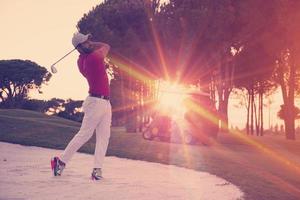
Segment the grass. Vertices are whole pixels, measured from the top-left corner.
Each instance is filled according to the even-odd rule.
[[[112,132],[107,155],[140,160],[170,164],[207,172],[217,175],[240,187],[245,194],[245,199],[250,200],[300,200],[300,141],[287,141],[278,136],[253,137],[242,137],[242,135],[230,134],[220,134],[218,141],[211,146],[204,146],[173,144],[155,141],[147,141],[143,139],[140,134],[132,133],[125,133],[123,129],[119,128],[112,128]],[[64,149],[75,133],[79,130],[80,124],[75,122],[52,116],[47,116],[36,112],[21,110],[10,110],[2,109],[0,112],[0,141],[28,145],[59,149]],[[80,149],[81,152],[90,153],[94,153],[94,137]]]

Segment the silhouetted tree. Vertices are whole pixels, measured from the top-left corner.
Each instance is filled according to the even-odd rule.
[[[44,100],[32,99],[28,99],[26,100],[22,103],[21,108],[24,109],[36,111],[44,113],[47,112],[48,108],[48,101]]]
[[[1,106],[8,107],[13,107],[21,104],[22,101],[27,98],[28,92],[33,89],[38,89],[41,93],[41,85],[49,81],[51,77],[51,75],[46,68],[42,67],[35,63],[31,61],[27,60],[0,60],[0,98]]]
[[[136,97],[142,95],[141,90],[143,82],[148,81],[153,74],[149,73],[146,69],[151,69],[157,66],[155,63],[155,56],[157,53],[152,38],[151,30],[149,24],[152,15],[156,12],[159,5],[159,1],[154,1],[132,0],[127,1],[117,0],[107,0],[95,7],[78,22],[78,27],[81,32],[88,33],[92,33],[94,40],[105,41],[111,45],[110,62],[117,66],[118,76],[115,83],[112,81],[112,93],[113,111],[123,108],[123,112],[129,112],[123,116],[129,119],[125,121],[133,122],[137,120],[138,107],[140,108],[141,101],[138,101]],[[119,91],[122,95],[121,100],[115,99],[119,97],[114,90]],[[119,105],[120,101],[123,105]],[[147,98],[142,96],[142,99]]]
[[[81,122],[83,118],[83,114],[82,109],[81,111],[83,101],[78,101],[70,99],[69,99],[65,101],[62,106],[64,109],[61,111],[57,113],[57,116],[61,117],[75,121]]]
[[[279,34],[278,41],[281,41],[281,51],[278,52],[277,68],[274,74],[275,79],[279,84],[281,88],[284,105],[283,108],[285,114],[283,115],[284,119],[285,129],[287,139],[296,140],[295,129],[295,117],[294,119],[295,109],[294,100],[296,93],[300,89],[299,84],[299,79],[300,53],[300,27],[295,25],[300,19],[300,15],[299,11],[300,7],[300,1],[294,0],[279,0],[278,3],[277,13],[278,25],[278,30]]]

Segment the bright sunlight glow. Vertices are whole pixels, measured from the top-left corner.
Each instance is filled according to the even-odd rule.
[[[158,94],[158,104],[159,110],[163,112],[167,112],[178,115],[182,115],[185,113],[186,109],[184,105],[184,100],[187,96],[186,92],[186,88],[182,85],[165,81],[160,81],[159,85]]]

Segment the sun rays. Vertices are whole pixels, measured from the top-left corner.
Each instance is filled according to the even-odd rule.
[[[268,146],[259,141],[247,136],[244,132],[235,130],[234,131],[230,130],[228,133],[239,141],[243,142],[257,150],[259,152],[263,154],[282,167],[292,173],[295,173],[296,176],[300,176],[300,168],[298,164],[290,159],[281,154],[277,150],[270,146]],[[140,81],[149,81],[157,79],[157,75],[133,62],[133,61],[121,55],[114,54],[111,58],[111,61],[118,67],[120,71],[133,79]],[[181,103],[186,96],[177,93],[185,93],[180,90],[178,85],[174,85],[173,88],[168,86],[166,87],[161,85],[161,89],[158,93],[158,99],[145,99],[143,104],[151,106],[159,100],[161,108],[181,106]],[[170,84],[171,80],[178,81],[181,77],[170,77],[169,68],[166,59],[164,50],[161,44],[161,40],[153,22],[149,24],[156,50],[160,62],[159,66],[162,67],[162,75],[165,79],[167,84]],[[217,112],[211,112],[203,105],[188,101],[185,106],[193,110],[202,118],[217,126],[219,125],[219,117]],[[291,192],[300,193],[299,189],[274,175],[261,172],[260,176],[262,176],[274,184],[278,185],[285,190]],[[223,145],[216,140],[211,139],[212,149],[216,154],[220,154],[226,158],[233,161],[239,162],[234,154],[235,153],[228,154],[225,150]],[[183,48],[184,44],[181,45],[178,51],[176,60],[180,60],[180,69],[185,69],[187,64],[190,63],[191,55],[196,48],[195,45],[200,42],[195,39],[195,44],[190,47],[190,55],[185,56],[184,60],[180,59],[184,53]],[[193,165],[190,149],[187,145],[183,145],[183,152],[186,162],[189,166]],[[130,108],[137,106],[138,103],[133,103],[121,106],[113,109],[113,112],[124,111]],[[172,162],[172,148],[170,148],[169,157],[171,164]],[[255,72],[254,71],[248,73],[259,73],[259,71]],[[250,170],[259,170],[254,168]],[[132,90],[131,88],[127,88],[128,90]],[[143,51],[142,46],[140,51]],[[184,43],[183,39],[180,40]],[[166,93],[170,93],[167,96]],[[248,76],[244,74],[243,76]],[[243,78],[242,76],[238,78]]]

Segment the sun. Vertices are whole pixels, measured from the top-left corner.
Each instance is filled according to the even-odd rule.
[[[173,117],[175,113],[177,115],[182,115],[186,112],[186,107],[184,105],[184,100],[187,98],[186,89],[184,86],[177,83],[174,83],[165,81],[161,81],[159,85],[158,92],[158,109],[162,112],[172,113]]]

